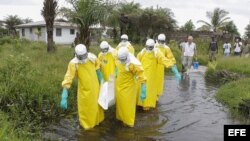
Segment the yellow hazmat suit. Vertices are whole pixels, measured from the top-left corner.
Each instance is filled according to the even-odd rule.
[[[89,53],[88,54],[88,58],[85,63],[79,63],[78,59],[76,57],[70,61],[64,80],[62,83],[62,87],[69,89],[71,86],[74,77],[77,76],[78,78],[78,90],[77,94],[78,110],[79,119],[80,123],[84,128],[85,129],[90,129],[97,125],[104,120],[104,113],[102,108],[98,105],[99,89],[99,84],[97,76],[96,71],[99,67],[100,64],[97,58],[93,54]]]
[[[160,64],[159,64],[157,68],[157,95],[160,96],[163,94],[164,80],[164,65]],[[171,50],[167,45],[163,44],[158,44],[158,43],[154,46],[159,49],[162,54],[170,61],[171,61],[172,64],[176,64],[176,61],[174,56],[173,55]]]
[[[116,61],[118,72],[116,84],[116,118],[121,121],[125,124],[131,127],[133,127],[134,126],[136,109],[137,87],[136,83],[137,81],[141,83],[142,83],[146,81],[146,79],[144,75],[144,71],[139,61],[131,54],[130,53],[130,58],[134,57],[134,59],[130,59],[131,61],[132,62],[126,64],[126,65],[121,64],[120,61]],[[136,76],[137,80],[135,78]]]
[[[155,108],[157,96],[157,87],[158,83],[156,83],[157,71],[157,67],[160,65],[167,68],[171,67],[174,65],[172,61],[169,60],[165,57],[163,55],[157,48],[154,48],[153,51],[148,51],[145,49],[142,50],[137,56],[138,59],[142,64],[144,71],[145,76],[147,77],[146,92],[146,98],[143,102],[138,99],[138,105],[143,107],[146,108]]]
[[[105,54],[101,52],[100,54],[99,52],[98,59],[99,59],[101,63],[100,67],[104,80],[104,81],[108,81],[109,80],[109,76],[113,74],[115,74],[115,60],[114,53],[115,53],[113,48],[110,48],[110,51]]]
[[[134,48],[130,43],[130,42],[127,41],[127,42],[124,43],[124,42],[119,43],[117,47],[116,46],[116,50],[120,50],[118,49],[122,47],[127,47],[130,53],[134,55],[134,51],[135,53]]]

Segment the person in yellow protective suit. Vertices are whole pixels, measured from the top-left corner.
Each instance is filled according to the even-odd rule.
[[[171,49],[165,44],[166,38],[164,34],[160,34],[158,37],[158,43],[154,46],[159,49],[162,54],[169,60],[173,63],[171,64],[176,64],[176,61],[174,55],[172,53]],[[164,65],[160,64],[159,64],[157,68],[157,93],[158,97],[162,95],[163,95],[164,79]],[[181,76],[177,69],[176,65],[172,65],[174,66],[171,68],[173,73],[175,74],[175,78],[178,82],[179,81],[181,80]]]
[[[101,51],[101,53],[99,53],[98,58],[100,60],[101,64],[100,68],[104,78],[104,81],[108,81],[110,76],[110,75],[115,74],[115,67],[116,69],[115,63],[115,59],[114,54],[115,56],[115,50],[109,45],[107,41],[102,41],[100,45]]]
[[[123,47],[118,50],[118,59],[116,62],[118,70],[116,84],[116,118],[121,121],[126,125],[130,127],[134,127],[136,109],[137,89],[137,80],[141,85],[141,92],[140,99],[143,101],[146,97],[146,77],[144,76],[144,72],[143,68],[141,64],[134,56],[134,55],[130,54],[127,48]]]
[[[122,47],[127,47],[130,53],[134,55],[134,51],[135,53],[134,48],[133,46],[132,46],[128,40],[128,36],[125,34],[124,33],[121,37],[121,41],[116,48],[116,50],[120,50],[118,49]]]
[[[155,83],[155,81],[157,74],[157,68],[159,64],[163,65],[164,67],[169,68],[173,66],[174,65],[173,61],[169,60],[165,57],[163,55],[158,48],[155,48],[155,41],[152,39],[148,39],[146,42],[146,46],[137,56],[138,60],[141,62],[144,69],[145,74],[147,78],[147,83],[146,88],[147,86],[147,90],[146,92],[147,96],[144,102],[138,101],[138,105],[143,107],[144,110],[148,110],[151,108],[155,108],[157,97],[157,83]]]
[[[87,52],[86,47],[82,44],[80,44],[75,47],[75,57],[69,62],[68,67],[66,74],[62,83],[63,90],[60,105],[62,109],[67,109],[67,104],[68,90],[71,86],[73,80],[76,75],[78,78],[78,87],[77,94],[78,110],[79,120],[82,127],[87,130],[92,128],[97,125],[104,120],[104,113],[102,108],[98,105],[99,89],[99,84],[98,79],[102,82],[102,78],[100,74],[99,65],[100,65],[98,60],[96,56],[92,54]]]

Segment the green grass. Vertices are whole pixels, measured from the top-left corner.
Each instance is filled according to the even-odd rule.
[[[3,141],[21,141],[19,140],[26,141],[31,141],[36,139],[37,138],[32,138],[32,139],[27,135],[24,134],[25,129],[21,128],[23,129],[14,130],[13,126],[14,128],[15,126],[15,122],[12,122],[8,120],[9,118],[6,114],[0,111],[0,140]]]
[[[228,107],[229,107],[231,114],[235,117],[241,119],[249,120],[250,103],[246,102],[242,102],[245,101],[250,100],[250,77],[249,79],[250,73],[250,58],[239,57],[235,57],[231,56],[226,58],[224,57],[219,57],[219,59],[215,62],[207,64],[208,68],[206,72],[206,79],[214,83],[218,83],[221,86],[218,91],[216,95],[216,99],[220,102],[224,104]],[[239,107],[243,107],[244,108],[239,108]],[[245,79],[242,78],[247,78]]]
[[[250,76],[250,58],[238,57],[231,57],[227,58],[222,58],[218,60],[218,63],[216,69],[219,70],[228,70],[228,71],[237,73],[242,74],[249,76]]]
[[[59,106],[60,98],[60,94],[62,90],[61,83],[66,72],[68,63],[73,56],[73,48],[59,47],[58,46],[56,54],[47,54],[45,44],[41,42],[31,42],[24,40],[18,40],[18,41],[1,45],[0,60],[1,60],[0,69],[0,110],[7,114],[12,122],[14,120],[13,130],[24,129],[23,132],[31,136],[37,136],[43,127],[59,119],[60,117],[76,111],[76,83],[73,84],[72,89],[70,89],[69,108],[67,111],[62,111]]]
[[[231,82],[224,85],[220,87],[219,91],[217,92],[216,99],[220,102],[226,105],[229,109],[231,111],[232,115],[236,117],[240,117],[241,111],[239,111],[239,104],[243,102],[243,100],[245,100],[250,99],[250,78],[246,78],[248,79],[243,79],[236,81]],[[249,116],[248,118],[250,118]]]

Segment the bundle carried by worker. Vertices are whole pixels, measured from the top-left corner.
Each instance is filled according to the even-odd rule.
[[[115,79],[114,75],[111,75],[108,82],[104,82],[101,86],[100,88],[100,92],[98,100],[98,104],[105,110],[108,110],[108,107],[110,107],[114,105],[115,103]]]

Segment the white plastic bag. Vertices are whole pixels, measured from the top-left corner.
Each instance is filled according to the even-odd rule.
[[[99,96],[98,101],[99,105],[105,110],[109,109],[108,108],[108,103],[107,99],[108,93],[108,82],[104,82],[106,83],[101,84]]]
[[[109,109],[107,108],[115,104],[115,91],[114,82],[115,78],[112,76],[110,76],[109,82],[106,82],[101,85],[100,90],[98,101],[99,105],[105,110]]]
[[[108,107],[110,107],[114,105],[115,103],[115,99],[116,101],[115,96],[115,79],[114,75],[112,75],[109,77],[108,88]]]

